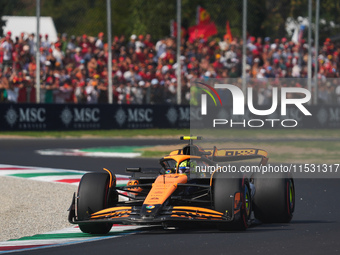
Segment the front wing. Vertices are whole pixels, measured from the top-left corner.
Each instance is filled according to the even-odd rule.
[[[104,209],[89,215],[88,219],[82,220],[81,221],[77,219],[75,211],[75,199],[74,197],[69,214],[69,222],[73,224],[109,223],[118,224],[146,225],[179,224],[189,223],[216,224],[226,224],[232,222],[236,217],[240,217],[239,212],[241,210],[235,210],[231,212],[222,213],[208,208],[189,206],[164,206],[160,208],[157,214],[152,216],[150,215],[142,216],[141,214],[142,206],[120,206]]]

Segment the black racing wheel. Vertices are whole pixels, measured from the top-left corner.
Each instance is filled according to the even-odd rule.
[[[251,176],[251,180],[255,187],[255,194],[253,199],[253,203],[254,213],[255,217],[264,223],[287,223],[291,221],[295,207],[295,190],[293,178],[287,174],[277,174],[269,173],[264,176],[260,173],[256,173]]]
[[[88,220],[91,214],[93,213],[109,207],[109,201],[111,200],[109,197],[109,186],[110,178],[108,173],[86,173],[82,178],[80,182],[78,190],[77,211],[77,216],[79,221]],[[85,233],[98,234],[106,234],[111,230],[112,224],[108,223],[86,223],[78,225],[81,231]]]
[[[228,173],[218,172],[213,175],[213,196],[214,206],[215,210],[220,212],[229,214],[230,217],[234,217],[233,221],[228,224],[223,223],[218,225],[219,230],[244,230],[248,227],[248,223],[252,209],[251,208],[251,191],[250,191],[248,179],[240,175],[231,175]],[[239,212],[235,211],[235,204],[237,203],[233,200],[239,200],[240,206]]]

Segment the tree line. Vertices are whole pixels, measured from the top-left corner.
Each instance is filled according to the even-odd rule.
[[[176,18],[176,0],[111,0],[112,12],[112,35],[118,35],[145,34],[150,33],[155,39],[170,35],[170,21]],[[85,34],[96,35],[101,31],[106,31],[107,22],[106,17],[106,0],[41,0],[41,16],[52,16],[58,32],[77,35]],[[285,22],[289,16],[295,18],[299,16],[308,17],[308,0],[248,0],[248,33],[254,36],[278,38],[286,36]],[[234,36],[242,36],[242,0],[182,0],[182,26],[186,28],[195,25],[197,5],[205,8],[218,28],[219,36],[223,36],[225,32],[226,21],[230,22],[231,31]],[[340,33],[340,0],[320,0],[320,17],[323,21],[320,25],[320,40]],[[34,16],[36,11],[36,1],[28,0],[0,0],[0,17],[4,15]],[[313,15],[315,18],[315,0],[313,0]],[[2,34],[2,24],[0,19],[0,34]]]

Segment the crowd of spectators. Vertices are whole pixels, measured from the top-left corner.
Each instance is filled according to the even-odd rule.
[[[35,56],[36,50],[40,50],[41,103],[86,103],[91,104],[108,102],[108,72],[107,63],[109,46],[105,42],[103,31],[94,36],[85,35],[79,36],[70,36],[65,33],[60,35],[57,41],[51,42],[48,35],[40,35],[40,48],[36,49],[35,35],[23,33],[18,37],[14,37],[9,30],[0,41],[0,102],[36,102],[36,65]],[[112,53],[113,102],[120,104],[143,104],[176,103],[177,93],[176,64],[176,40],[170,37],[158,39],[152,38],[150,34],[145,35],[117,36],[113,37]],[[183,38],[181,45],[181,66],[182,100],[184,104],[190,102],[190,81],[199,78],[241,78],[242,46],[243,42],[236,37],[231,41],[225,38],[198,39],[192,42]],[[247,63],[246,68],[247,78],[307,78],[308,47],[304,41],[296,43],[285,38],[275,39],[268,37],[264,38],[249,36],[247,43]],[[318,95],[319,103],[340,103],[340,83],[335,79],[327,79],[340,77],[340,47],[328,38],[320,48],[318,53],[319,69],[318,73],[319,83]],[[265,104],[267,98],[271,98],[270,85],[264,82],[259,85],[253,85],[259,99],[254,103]],[[296,82],[293,86],[305,86]]]

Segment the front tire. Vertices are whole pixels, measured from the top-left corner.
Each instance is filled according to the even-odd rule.
[[[228,213],[230,217],[235,217],[231,223],[218,225],[219,230],[244,230],[248,227],[248,223],[252,209],[251,208],[251,194],[249,186],[248,179],[240,175],[235,176],[231,176],[225,173],[221,172],[216,172],[213,177],[214,182],[213,185],[213,198],[215,210],[224,213]],[[235,204],[234,199],[238,199],[236,198],[239,197],[241,205],[239,209],[239,212],[235,211]]]
[[[80,182],[78,190],[77,211],[77,216],[79,221],[88,220],[91,214],[106,208],[109,206],[109,184],[110,178],[108,173],[86,173],[82,178]],[[96,234],[107,234],[111,230],[112,224],[108,223],[87,223],[85,224],[79,224],[80,230],[85,233]]]

